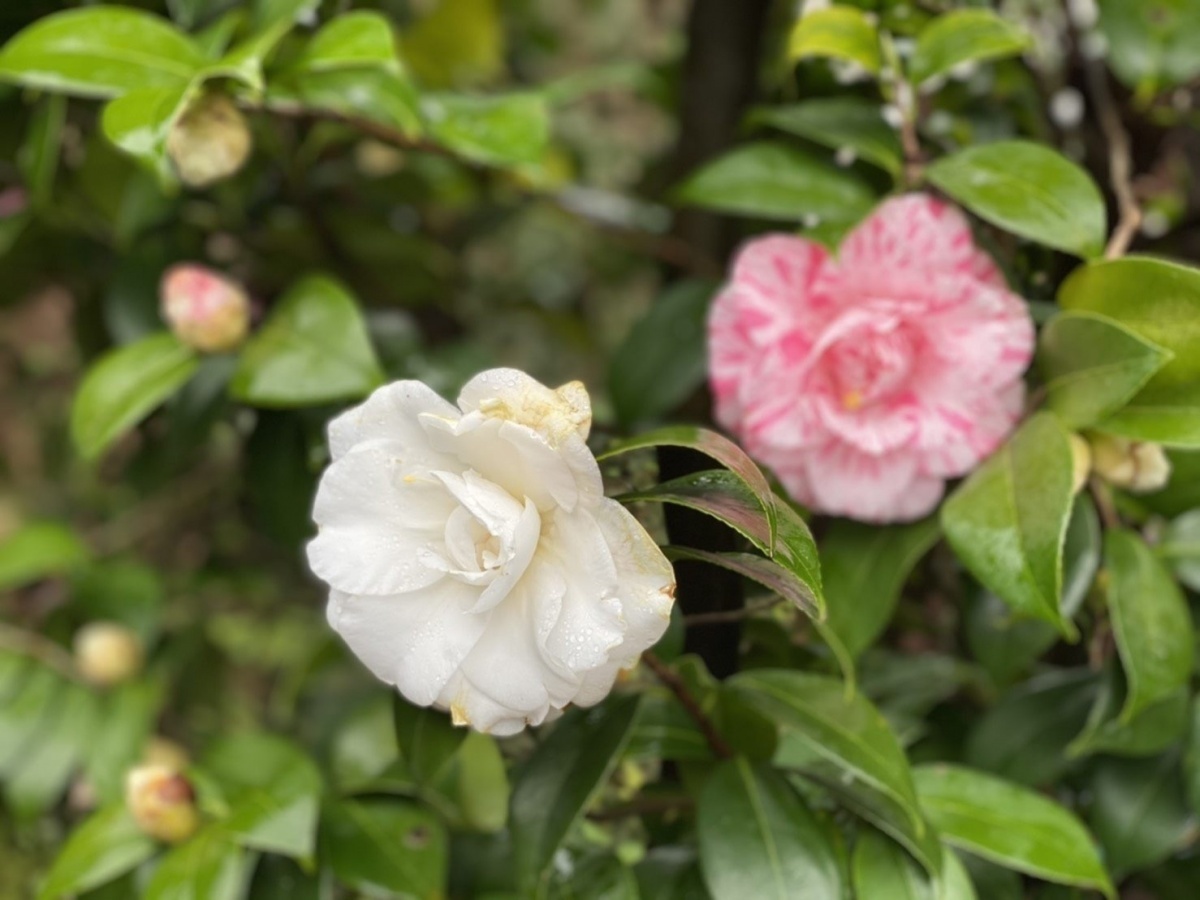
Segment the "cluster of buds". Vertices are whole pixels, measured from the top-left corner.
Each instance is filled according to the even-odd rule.
[[[189,781],[174,766],[158,763],[139,765],[129,772],[126,781],[126,806],[141,831],[157,840],[167,843],[179,843],[191,837],[199,827],[200,818],[195,801],[195,793]]]
[[[99,687],[109,687],[129,680],[140,672],[143,662],[143,649],[141,641],[131,629],[118,623],[105,621],[98,621],[87,624],[76,633],[74,640],[74,653],[76,668],[86,681]]]
[[[184,343],[200,351],[212,353],[232,350],[244,340],[250,324],[250,302],[246,292],[239,284],[206,267],[190,263],[173,266],[163,276],[160,292],[162,314],[174,334]]]
[[[1155,443],[1132,441],[1128,439],[1106,435],[1093,435],[1090,440],[1091,469],[1094,473],[1116,487],[1135,493],[1147,493],[1159,490],[1167,484],[1171,471],[1171,465],[1161,445]]]
[[[223,93],[207,93],[189,106],[174,124],[167,137],[166,145],[167,153],[180,179],[188,186],[202,188],[232,176],[245,164],[252,148],[252,139],[246,120],[231,99]]]

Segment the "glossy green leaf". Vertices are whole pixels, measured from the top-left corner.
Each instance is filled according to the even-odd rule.
[[[150,88],[131,91],[108,103],[104,109],[102,117],[102,131],[113,144],[140,161],[166,181],[172,177],[170,164],[166,156],[165,144],[171,128],[185,108],[191,89],[183,87]]]
[[[527,894],[542,880],[555,852],[576,820],[609,776],[630,736],[638,708],[637,698],[622,698],[592,709],[567,714],[517,773],[511,799],[510,824],[518,882]]]
[[[833,852],[819,825],[798,796],[780,775],[765,767],[756,767],[742,757],[721,763],[708,778],[698,801],[697,820],[701,867],[713,900],[744,900],[748,897],[783,900],[800,897],[816,900],[841,900],[840,877]]]
[[[550,135],[550,119],[545,97],[535,91],[485,96],[449,94],[427,95],[422,98],[421,105],[424,120],[432,138],[452,152],[466,159],[487,165],[510,166],[541,161],[546,151]]]
[[[5,774],[4,793],[9,810],[19,819],[28,819],[42,814],[60,799],[85,752],[95,729],[100,724],[97,704],[91,692],[76,684],[66,684],[56,695],[54,702],[45,711],[45,717],[33,740],[37,752],[22,753]],[[6,727],[4,711],[0,711],[0,727]]]
[[[1112,416],[1097,425],[1097,430],[1139,441],[1148,441],[1182,449],[1200,449],[1200,381],[1190,384],[1178,385],[1150,386],[1139,393],[1124,407]]]
[[[753,113],[751,120],[812,141],[834,150],[849,150],[862,159],[878,166],[896,177],[903,169],[903,153],[897,133],[885,120],[878,103],[846,96],[815,99],[792,105],[761,108]]]
[[[637,878],[632,868],[611,852],[599,852],[594,851],[572,856],[567,866],[553,870],[545,895],[550,900],[640,900]]]
[[[1192,670],[1194,651],[1193,624],[1184,598],[1173,578],[1140,537],[1131,531],[1120,529],[1107,532],[1105,543],[1105,558],[1109,576],[1108,604],[1115,639],[1128,682],[1128,695],[1120,718],[1126,723],[1140,712],[1171,695],[1188,683]]]
[[[256,405],[271,407],[305,406],[363,397],[384,380],[357,303],[339,283],[322,276],[310,276],[296,283],[274,307],[265,324],[245,345],[229,388],[237,399]]]
[[[819,610],[811,587],[788,569],[771,559],[753,554],[734,551],[724,552],[713,552],[681,547],[669,546],[662,549],[671,561],[694,561],[705,562],[736,573],[757,583],[776,593],[811,616],[819,617]]]
[[[393,698],[393,719],[397,744],[408,769],[418,784],[431,784],[451,761],[467,736],[467,729],[453,725],[445,713],[427,708],[414,706],[406,701],[397,693]]]
[[[1065,280],[1058,293],[1058,302],[1064,309],[1107,316],[1145,340],[1175,355],[1150,382],[1152,388],[1200,381],[1200,269],[1148,257],[1128,256],[1121,259],[1097,261],[1078,268]]]
[[[1200,591],[1200,509],[1193,509],[1173,519],[1168,526],[1162,542],[1154,550],[1170,565],[1178,579],[1192,591]],[[3,545],[0,545],[0,559],[3,559]],[[0,576],[0,584],[5,580]],[[4,567],[0,563],[0,572]]]
[[[445,896],[448,856],[448,842],[444,827],[434,814],[412,803],[380,798],[332,802],[322,810],[320,839],[323,859],[342,883],[370,895],[397,894],[431,900]]]
[[[902,809],[909,819],[909,831],[919,836],[926,828],[917,805],[907,761],[896,737],[879,711],[861,695],[848,693],[844,684],[832,678],[791,670],[754,670],[737,675],[728,682],[734,689],[745,693],[748,699],[759,711],[800,737],[819,758],[836,767],[845,779],[860,782],[868,793]]]
[[[707,361],[705,320],[714,285],[703,281],[685,281],[657,299],[643,318],[638,321],[612,356],[608,373],[609,390],[618,417],[626,426],[662,417],[684,401],[704,383]]]
[[[874,642],[890,621],[902,588],[914,566],[932,547],[940,535],[940,526],[935,516],[913,524],[888,527],[879,527],[839,520],[824,535],[819,548],[822,565],[822,576],[828,611],[827,623],[855,657]]]
[[[415,137],[423,131],[415,88],[404,75],[384,68],[368,69],[332,69],[314,72],[301,70],[281,77],[280,83],[272,83],[267,106],[291,111],[306,108],[324,110],[353,119],[364,119],[394,130],[407,137]]]
[[[1116,897],[1090,835],[1074,815],[1059,804],[1024,787],[969,769],[941,763],[914,768],[914,779],[923,810],[948,843],[1002,865],[1048,881],[1096,889]]]
[[[943,505],[941,516],[945,536],[966,568],[982,583],[1021,614],[1043,619],[1056,625],[1068,638],[1076,634],[1073,624],[1061,615],[1064,545],[1073,502],[1073,457],[1067,433],[1052,414],[1042,413],[1030,418],[1009,441],[968,478]]]
[[[794,61],[814,57],[831,58],[853,63],[872,73],[878,72],[881,65],[879,37],[873,22],[864,11],[850,6],[833,6],[803,13],[791,32],[788,42],[788,57]]]
[[[965,759],[971,766],[1018,783],[1034,787],[1052,784],[1064,775],[1072,763],[1066,749],[1084,726],[1098,689],[1095,674],[1088,669],[1048,670],[1009,690],[974,726],[967,741]]]
[[[283,40],[301,20],[312,17],[320,0],[254,0],[249,6],[246,30],[249,35],[232,47],[216,62],[206,67],[203,73],[205,77],[230,77],[238,80],[257,93],[265,88],[264,68]]]
[[[794,147],[768,142],[759,142],[738,147],[692,173],[675,191],[674,199],[681,204],[702,207],[736,215],[791,222],[815,219],[831,222],[853,222],[867,213],[875,200],[872,190],[853,173],[836,167]]]
[[[1088,173],[1056,151],[1028,141],[1010,140],[973,146],[940,159],[928,167],[926,175],[932,183],[986,221],[1029,240],[1084,257],[1095,257],[1103,251],[1107,228],[1106,212],[1102,195]]]
[[[1038,361],[1047,389],[1047,406],[1057,414],[1068,427],[1076,429],[1091,426],[1118,411],[1173,357],[1172,353],[1140,337],[1112,319],[1091,312],[1066,312],[1055,317],[1043,328],[1039,340]]]
[[[180,87],[190,80],[205,62],[202,53],[188,37],[165,20],[143,11],[113,6],[97,6],[64,11],[39,19],[12,38],[0,52],[0,79],[42,89],[90,97],[116,97],[128,91],[149,88]]]
[[[298,67],[313,72],[341,69],[382,68],[399,73],[400,65],[396,50],[395,37],[389,20],[381,14],[370,10],[355,10],[341,15],[331,20],[309,40],[296,63]]]
[[[142,896],[144,900],[237,900],[243,895],[250,876],[251,862],[218,822],[204,828],[192,838],[170,850],[162,859],[148,883]]]
[[[51,866],[38,894],[39,900],[61,900],[65,896],[78,894],[112,881],[141,864],[156,852],[157,846],[154,841],[143,834],[125,808],[124,802],[106,807],[95,813],[73,831]]]
[[[962,864],[951,850],[944,848],[941,875],[935,878],[917,866],[913,859],[896,843],[875,830],[860,831],[854,850],[852,860],[852,877],[855,895],[862,900],[976,900],[975,890]]]
[[[1169,86],[1185,83],[1200,73],[1200,62],[1194,50],[1200,38],[1200,9],[1194,0],[1099,0],[1101,32],[1106,39],[1106,60],[1118,77],[1146,97]]]
[[[990,10],[982,9],[958,9],[939,16],[921,31],[909,62],[912,81],[919,85],[937,76],[947,74],[955,67],[964,63],[992,60],[1019,54],[1029,47],[1030,40],[1023,30]]]
[[[36,522],[23,526],[0,542],[0,590],[5,590],[47,577],[63,575],[84,565],[90,559],[90,552],[82,540],[66,525],[54,522]]]
[[[198,364],[196,353],[169,333],[159,333],[111,350],[89,368],[75,395],[71,412],[71,435],[77,449],[85,459],[94,459],[181,387],[193,374]]]
[[[1151,759],[1135,760],[1105,759],[1098,763],[1089,784],[1091,799],[1088,821],[1103,846],[1108,867],[1117,876],[1150,867],[1168,858],[1190,841],[1194,828],[1194,819],[1186,801],[1186,792],[1178,755],[1173,753]]]
[[[688,846],[676,845],[652,847],[644,858],[634,868],[643,900],[712,900],[705,886],[694,849]]]
[[[1100,753],[1122,756],[1146,756],[1162,752],[1176,743],[1187,731],[1189,707],[1188,690],[1181,689],[1144,709],[1127,721],[1122,720],[1120,712],[1127,699],[1127,691],[1123,674],[1114,669],[1101,687],[1083,730],[1067,748],[1068,756],[1076,757]]]
[[[317,818],[322,782],[315,764],[301,749],[284,739],[264,733],[246,733],[224,738],[205,755],[202,768],[221,785],[230,813],[221,825],[233,840],[246,847],[297,857],[311,857],[315,846]]]

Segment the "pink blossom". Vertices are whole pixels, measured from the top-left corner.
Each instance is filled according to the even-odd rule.
[[[197,264],[183,263],[169,268],[161,280],[160,293],[162,313],[171,330],[181,341],[202,352],[225,352],[233,349],[245,339],[249,325],[249,300],[242,286],[212,269]]]
[[[835,260],[818,244],[792,235],[772,234],[748,242],[736,257],[731,278],[715,300],[709,322],[710,371],[718,422],[740,438],[750,453],[773,470],[794,499],[819,512],[878,522],[917,519],[933,510],[944,493],[945,480],[966,474],[997,448],[1018,421],[1024,400],[1023,374],[1033,353],[1034,328],[1023,299],[1010,291],[996,265],[975,244],[962,213],[928,195],[912,194],[887,201],[846,237]]]

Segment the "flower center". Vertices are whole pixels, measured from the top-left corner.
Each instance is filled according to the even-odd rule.
[[[830,378],[832,391],[843,408],[852,412],[893,396],[904,389],[911,377],[917,358],[917,339],[900,319],[885,315],[870,321],[858,322],[837,337],[827,348],[824,368]]]

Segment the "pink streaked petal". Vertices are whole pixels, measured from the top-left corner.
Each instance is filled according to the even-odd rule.
[[[976,247],[967,219],[959,210],[927,194],[911,193],[885,201],[844,239],[839,251],[840,269],[853,279],[858,272],[873,272],[890,277],[899,270],[915,269],[929,275],[935,272],[953,272],[998,285],[1004,285],[1003,276],[991,258]]]
[[[914,450],[920,461],[920,470],[923,475],[938,478],[954,478],[968,473],[998,448],[1018,423],[1024,406],[1025,386],[1023,381],[1016,381],[1000,392],[955,400],[947,399],[932,403],[921,410],[917,423],[919,428]]]
[[[831,398],[817,405],[817,409],[826,431],[866,454],[879,455],[899,450],[911,444],[918,430],[910,405],[902,402],[880,402],[857,409],[848,409],[843,403]]]
[[[755,294],[784,309],[800,310],[812,300],[813,285],[828,260],[828,254],[821,245],[796,236],[783,234],[770,234],[748,241],[739,251],[734,263],[731,281],[741,289]]]
[[[812,507],[816,511],[872,522],[902,521],[920,516],[935,506],[942,490],[933,491],[928,478],[918,475],[918,459],[911,453],[895,452],[880,456],[868,455],[840,441],[833,441],[805,455],[805,463],[812,495]]]

